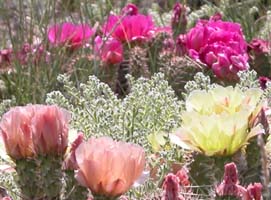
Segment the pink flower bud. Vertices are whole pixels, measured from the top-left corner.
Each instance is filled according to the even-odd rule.
[[[255,184],[251,184],[247,187],[247,191],[249,196],[251,200],[261,200],[262,194],[262,184],[260,183],[253,183]]]
[[[163,195],[162,199],[165,200],[184,200],[184,199],[180,194],[179,196],[180,189],[179,182],[180,182],[179,177],[171,173],[166,176],[162,186],[164,193],[163,191]]]
[[[126,15],[137,15],[138,13],[138,8],[135,4],[129,3],[122,9],[121,14]]]
[[[65,159],[64,162],[64,168],[65,170],[69,169],[70,170],[74,170],[78,169],[78,167],[75,156],[75,152],[77,148],[84,140],[84,134],[81,132],[79,132],[76,138],[71,144],[71,146],[69,150],[68,154]]]

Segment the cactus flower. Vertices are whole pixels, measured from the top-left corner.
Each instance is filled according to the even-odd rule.
[[[7,154],[12,158],[17,159],[33,157],[37,155],[52,154],[56,154],[63,153],[67,147],[68,127],[67,125],[69,120],[70,116],[67,111],[56,106],[36,105],[27,105],[29,106],[11,108],[11,110],[4,114],[1,120],[0,125],[1,134],[6,148]]]
[[[81,185],[89,188],[94,195],[102,195],[108,197],[115,197],[119,196],[127,191],[140,176],[144,168],[145,162],[145,154],[143,148],[133,144],[121,142],[117,142],[108,137],[103,137],[99,138],[90,138],[87,142],[83,142],[75,151],[76,160],[79,168],[76,174],[76,178]]]
[[[185,39],[182,44],[186,49],[190,57],[204,64],[213,71],[216,76],[220,79],[227,80],[233,80],[237,79],[237,72],[244,70],[248,70],[249,67],[248,62],[247,46],[240,24],[231,22],[225,22],[220,19],[219,15],[217,15],[208,20],[201,20],[185,35]]]
[[[186,101],[186,110],[182,114],[182,125],[174,134],[170,135],[172,142],[185,148],[191,149],[202,153],[208,156],[219,155],[232,155],[242,147],[247,144],[249,139],[258,134],[262,131],[259,126],[251,127],[254,123],[257,116],[261,109],[260,99],[263,92],[261,89],[251,88],[244,92],[237,87],[227,87],[217,86],[209,91],[201,90],[195,90],[189,95]]]
[[[154,25],[152,18],[148,15],[138,14],[134,15],[130,15],[123,17],[115,15],[111,15],[109,16],[107,21],[103,26],[103,33],[106,35],[110,35],[114,38],[122,42],[142,41],[146,41],[150,39],[151,37],[151,32],[153,31]]]
[[[82,46],[84,42],[85,42],[90,39],[90,38],[94,33],[94,32],[90,27],[89,25],[85,24],[81,24],[77,25],[72,23],[67,22],[62,24],[57,24],[50,27],[48,31],[48,38],[51,43],[57,45],[67,45],[71,47],[72,49],[76,49]]]
[[[97,36],[95,39],[95,51],[99,56],[104,63],[111,64],[115,64],[119,63],[123,61],[123,48],[121,42],[113,38],[109,38],[105,41],[104,42],[100,36]]]

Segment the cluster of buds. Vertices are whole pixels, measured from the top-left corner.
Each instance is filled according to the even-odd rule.
[[[31,45],[27,43],[25,43],[20,49],[16,50],[15,50],[11,48],[0,50],[0,72],[9,72],[14,70],[14,65],[13,67],[12,63],[18,63],[21,65],[25,65],[29,63],[33,63],[38,64],[36,63],[44,62],[48,63],[50,60],[50,53],[45,50],[43,45],[40,44],[36,45]]]
[[[251,184],[246,188],[240,185],[239,186],[238,174],[237,169],[235,163],[229,163],[224,166],[224,177],[222,183],[217,186],[216,188],[216,192],[217,196],[222,197],[228,196],[235,197],[242,200],[260,200],[262,199],[261,190],[262,192],[262,187],[261,183],[257,183]]]
[[[185,200],[185,198],[181,193],[190,195],[189,194],[192,192],[190,187],[191,185],[190,183],[187,169],[184,166],[183,168],[179,170],[176,174],[170,173],[165,177],[162,188],[163,188],[163,192],[162,197],[163,200]]]

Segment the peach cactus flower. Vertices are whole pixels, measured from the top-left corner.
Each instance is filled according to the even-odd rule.
[[[75,155],[76,155],[76,159],[79,169],[76,173],[76,178],[80,184],[90,189],[94,195],[103,195],[109,197],[115,197],[119,196],[124,193],[133,185],[134,181],[140,177],[144,168],[145,164],[145,154],[143,148],[134,144],[113,141],[110,137],[102,137],[100,138],[90,138],[87,142],[83,142],[76,150]]]
[[[0,124],[0,133],[2,136],[5,145],[6,151],[9,156],[14,159],[19,159],[33,157],[39,154],[56,154],[63,153],[66,149],[68,141],[68,123],[70,116],[67,111],[56,106],[38,105],[29,105],[22,107],[15,107],[3,115]]]
[[[70,119],[70,115],[68,111],[64,109],[58,107],[54,105],[50,106],[42,105],[35,105],[35,114],[32,119],[32,123],[33,141],[35,148],[38,153],[43,155],[48,154],[64,154],[65,151],[68,145],[68,123]]]
[[[28,106],[24,107],[17,107],[13,108],[8,112],[4,114],[1,120],[0,125],[1,135],[3,139],[5,146],[7,154],[11,157],[15,159],[19,159],[34,156],[35,154],[34,146],[32,138],[31,125],[31,120],[34,114],[32,106]]]

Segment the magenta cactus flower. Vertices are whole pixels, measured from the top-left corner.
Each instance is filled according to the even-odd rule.
[[[115,39],[110,37],[105,41],[104,42],[100,36],[97,36],[95,39],[95,50],[96,54],[100,57],[103,62],[109,64],[115,64],[120,63],[123,59],[123,48],[121,42]]]
[[[67,22],[62,24],[57,24],[50,27],[48,31],[48,38],[51,43],[55,45],[66,45],[72,49],[76,49],[82,46],[85,42],[89,40],[92,35],[94,34],[94,30],[92,30],[90,26],[86,24],[75,24]]]
[[[123,17],[115,15],[111,15],[109,16],[107,21],[103,26],[103,33],[108,36],[111,36],[116,39],[122,42],[132,42],[137,41],[137,42],[150,40],[151,36],[150,32],[153,30],[154,26],[153,20],[152,20],[151,16],[147,15],[137,14],[135,15],[130,15]]]
[[[237,72],[244,70],[248,70],[249,67],[248,62],[247,45],[243,35],[242,30],[240,24],[236,23],[223,21],[220,19],[221,15],[216,15],[209,20],[201,20],[187,33],[182,41],[181,45],[185,46],[187,52],[190,57],[202,63],[212,70],[217,77],[217,78],[225,80],[233,80],[237,79]]]

